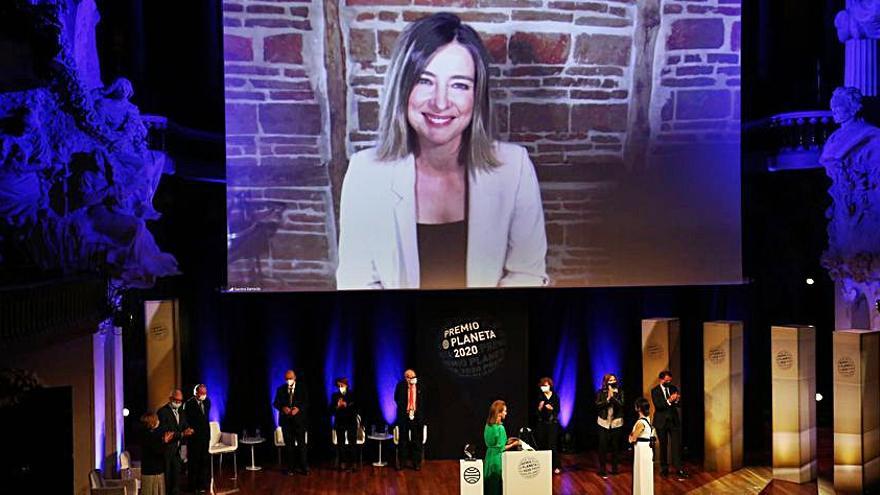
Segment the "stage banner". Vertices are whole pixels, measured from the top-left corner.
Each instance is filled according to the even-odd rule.
[[[659,384],[658,374],[664,370],[669,370],[678,384],[680,379],[680,352],[679,331],[680,323],[677,318],[648,318],[641,321],[642,339],[642,357],[643,369],[642,382],[643,394],[651,403],[651,414],[653,418],[654,408],[651,393],[652,388]]]
[[[833,367],[834,431],[834,489],[836,493],[877,493],[880,488],[880,331],[846,329],[833,332]]]
[[[418,313],[417,355],[414,363],[420,382],[425,384],[428,427],[427,456],[431,458],[462,458],[465,444],[473,444],[480,453],[484,452],[483,430],[491,403],[497,399],[506,400],[508,407],[508,416],[505,422],[509,436],[518,436],[520,428],[528,424],[528,392],[532,384],[528,376],[528,314],[525,303],[517,297],[502,298],[495,295],[478,297],[468,293],[469,298],[458,295],[434,295],[420,300]]]
[[[704,414],[705,420],[704,433],[704,466],[707,471],[733,472],[743,467],[743,323],[738,321],[712,321],[703,324],[704,387]]]
[[[816,330],[814,326],[797,325],[771,326],[771,353],[770,360],[772,384],[773,466],[773,478],[796,483],[804,483],[816,480],[818,471],[817,454],[816,403],[816,371],[815,362]]]

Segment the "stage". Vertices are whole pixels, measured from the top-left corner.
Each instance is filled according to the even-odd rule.
[[[454,495],[459,494],[458,475],[458,460],[426,461],[421,471],[406,470],[398,471],[390,466],[382,468],[373,467],[365,458],[364,466],[353,472],[340,472],[323,466],[312,470],[308,476],[297,475],[287,476],[279,465],[266,466],[258,472],[241,470],[237,482],[230,480],[228,470],[219,476],[216,491],[222,493],[237,486],[241,495],[271,494],[276,495],[326,494],[330,493],[376,495],[413,495],[417,494]],[[797,484],[771,480],[772,472],[769,466],[747,467],[732,473],[710,473],[701,471],[699,465],[686,464],[691,477],[683,482],[671,477],[665,478],[655,473],[655,494],[682,494],[686,493],[710,495],[727,494],[735,495],[758,494],[798,495],[834,493],[830,481],[830,470],[816,483]],[[620,473],[603,480],[596,472],[594,453],[572,455],[563,455],[563,473],[554,477],[553,493],[561,495],[578,494],[632,494],[632,473],[631,458],[627,459]]]

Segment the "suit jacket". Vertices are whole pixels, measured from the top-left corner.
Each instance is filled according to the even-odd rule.
[[[420,278],[415,189],[416,170],[414,155],[390,162],[377,161],[374,148],[355,153],[351,158],[341,191],[340,218],[339,263],[337,271],[337,288],[342,289],[389,288],[420,288]],[[525,149],[521,146],[498,142],[494,148],[501,165],[490,170],[471,170],[468,174],[468,227],[466,283],[468,287],[541,286],[548,284],[545,259],[547,248],[543,209],[536,173]]]
[[[335,416],[337,425],[343,423],[350,424],[356,421],[356,417],[358,412],[358,404],[355,396],[351,389],[348,389],[344,397],[337,389],[331,396],[329,407],[332,415]],[[340,409],[336,408],[339,398],[343,398],[347,404],[347,407]]]
[[[159,419],[160,425],[159,429],[163,432],[167,431],[171,431],[175,433],[174,438],[170,443],[166,453],[170,454],[175,451],[177,446],[183,441],[183,431],[189,427],[183,405],[178,410],[178,418],[176,419],[173,411],[169,404],[166,404],[157,410],[157,415]]]
[[[554,423],[558,422],[558,416],[560,408],[560,403],[558,395],[554,389],[549,399],[545,396],[543,392],[539,392],[535,399],[535,404],[536,406],[543,401],[544,405],[538,412],[537,418],[538,422],[550,423]],[[547,407],[548,405],[552,406],[552,410]]]
[[[211,405],[209,397],[203,401],[204,411],[200,408],[196,397],[192,397],[186,401],[183,407],[188,425],[194,430],[192,437],[193,442],[208,442],[210,438],[210,409]]]
[[[141,436],[142,441],[141,446],[141,475],[158,475],[164,473],[166,463],[165,458],[167,452],[177,449],[168,448],[171,443],[165,445],[163,436],[166,430],[162,429],[160,421],[160,427],[154,430],[150,430],[142,427]]]
[[[679,403],[668,404],[660,385],[656,385],[651,391],[651,396],[655,411],[653,421],[653,426],[657,429],[680,427],[679,407]],[[668,387],[670,395],[678,390],[677,386],[669,384]]]
[[[277,388],[273,402],[273,407],[279,411],[279,422],[281,426],[285,426],[294,424],[304,426],[307,424],[308,396],[308,392],[305,386],[302,382],[297,381],[295,387],[293,397],[288,392],[288,386],[285,382]],[[283,414],[282,410],[285,406],[291,408],[295,407],[299,408],[300,412],[293,416]]]
[[[397,419],[398,423],[403,421],[408,418],[407,408],[408,404],[408,384],[406,380],[400,380],[396,386],[394,395],[394,399],[397,406]],[[426,405],[425,400],[424,385],[420,383],[416,385],[416,408],[414,416],[414,421],[422,423],[426,421],[425,407]]]

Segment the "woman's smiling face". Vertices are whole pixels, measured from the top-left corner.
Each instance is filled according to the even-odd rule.
[[[470,52],[462,45],[454,41],[436,50],[409,95],[407,117],[409,123],[418,134],[420,147],[444,145],[459,139],[471,122],[474,104],[475,64]]]

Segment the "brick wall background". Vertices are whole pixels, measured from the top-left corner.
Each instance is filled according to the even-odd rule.
[[[647,165],[640,159],[689,142],[738,140],[740,0],[606,0],[584,1],[528,0],[332,0],[333,9],[319,1],[227,0],[224,4],[228,154],[228,195],[285,202],[284,220],[261,261],[262,283],[256,279],[255,260],[240,260],[230,265],[229,286],[261,286],[267,289],[332,288],[336,257],[335,192],[347,157],[331,156],[333,126],[345,126],[338,148],[348,155],[376,141],[379,93],[395,39],[407,23],[438,11],[453,11],[480,32],[492,56],[492,95],[499,138],[527,146],[539,172],[549,238],[548,268],[555,285],[605,284],[612,280],[608,237],[613,229],[605,210],[621,179]],[[328,98],[328,85],[341,76],[345,86],[339,99]],[[341,61],[344,74],[328,71],[324,58],[329,55]],[[326,53],[335,49],[326,31],[339,33],[344,53]],[[655,31],[656,43],[647,43],[641,33]],[[345,109],[344,119],[333,113]],[[325,11],[337,15],[325,20]]]

